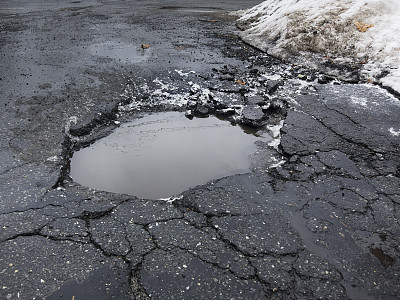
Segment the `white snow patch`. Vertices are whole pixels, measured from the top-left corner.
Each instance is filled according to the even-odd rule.
[[[400,93],[400,0],[321,0],[317,1],[303,0],[267,0],[248,10],[244,11],[239,21],[246,26],[242,36],[246,41],[274,56],[289,58],[289,54],[294,54],[299,60],[302,56],[309,61],[314,54],[318,54],[311,63],[314,67],[318,65],[318,61],[326,57],[343,62],[366,62],[362,68],[362,74],[365,79],[371,79]],[[355,22],[363,22],[374,26],[363,32],[357,30]]]
[[[400,130],[395,130],[392,126],[389,130],[390,133],[394,136],[399,136],[400,134]]]
[[[284,122],[282,119],[279,123],[280,124],[275,125],[271,125],[267,126],[267,129],[271,132],[271,136],[274,138],[276,138],[280,136],[280,131],[283,126]]]
[[[166,84],[161,81],[161,80],[157,78],[152,81],[160,86],[161,87],[157,90],[155,91],[162,92],[164,90],[173,90],[177,89],[177,88],[170,85],[171,84]]]
[[[175,69],[175,73],[176,71],[180,76],[184,77],[188,77],[190,75],[188,74],[195,73],[195,71],[190,71],[186,73],[181,70]]]
[[[50,156],[52,157],[48,157],[46,160],[46,161],[55,162],[59,161],[59,157],[57,156]]]
[[[264,73],[266,74],[261,74],[261,77],[263,77],[270,80],[278,80],[282,79],[282,76],[278,74],[274,74]]]
[[[179,200],[183,199],[183,195],[176,197],[161,198],[157,200],[168,202],[166,203],[171,203],[177,200]]]
[[[191,90],[194,92],[199,91],[197,90],[201,89],[200,85],[196,83],[191,82],[187,83],[191,86]]]
[[[282,165],[287,161],[283,160],[278,161],[278,160],[274,158],[275,162],[276,160],[277,162],[269,166],[269,169],[274,168],[276,168]]]
[[[284,122],[282,119],[277,125],[269,125],[267,126],[267,130],[269,131],[272,138],[272,140],[268,142],[268,146],[275,148],[277,148],[280,144],[281,138],[280,131],[283,126]]]
[[[268,146],[272,147],[276,149],[280,144],[280,138],[275,138],[268,142]]]

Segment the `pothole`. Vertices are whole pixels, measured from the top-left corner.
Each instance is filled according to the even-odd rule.
[[[154,199],[167,198],[178,194],[191,187],[204,184],[210,180],[220,178],[231,175],[249,172],[249,156],[257,151],[255,142],[261,139],[267,141],[272,138],[266,135],[262,137],[248,131],[246,132],[240,127],[215,117],[187,119],[183,113],[177,112],[165,112],[163,113],[151,114],[122,125],[108,136],[87,147],[75,152],[71,160],[71,168],[70,175],[74,181],[86,186],[112,192],[128,194],[147,199]]]

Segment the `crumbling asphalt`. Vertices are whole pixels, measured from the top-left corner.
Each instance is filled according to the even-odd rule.
[[[2,1],[0,8],[0,86],[1,115],[0,124],[1,153],[0,162],[0,294],[2,299],[164,299],[398,299],[400,292],[400,225],[399,99],[379,87],[354,82],[355,68],[349,84],[309,69],[280,62],[240,42],[235,35],[235,17],[226,12],[254,5],[259,1],[224,3],[170,1],[159,3],[140,1],[56,1]],[[274,139],[259,144],[259,149],[251,158],[251,172],[219,179],[191,189],[166,201],[110,193],[81,186],[69,179],[69,160],[73,152],[106,135],[119,124],[147,112],[167,110],[187,111],[189,117],[216,115],[252,131],[268,132]],[[150,48],[142,49],[142,43],[150,43]]]

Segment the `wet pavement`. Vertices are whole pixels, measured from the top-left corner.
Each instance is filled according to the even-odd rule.
[[[400,134],[400,100],[376,86],[341,82],[308,69],[280,62],[240,42],[235,35],[235,17],[226,12],[252,6],[261,1],[225,2],[164,1],[160,4],[148,1],[58,1],[1,1],[0,8],[0,103],[1,107],[0,124],[1,155],[0,160],[0,299],[280,299],[397,299],[400,292],[399,272],[400,164],[399,154]],[[246,127],[250,132],[266,132],[274,139],[257,142],[257,150],[250,158],[250,172],[212,180],[165,201],[101,191],[80,185],[70,178],[70,160],[75,152],[110,134],[113,130],[145,112],[177,111],[198,117],[217,116]]]

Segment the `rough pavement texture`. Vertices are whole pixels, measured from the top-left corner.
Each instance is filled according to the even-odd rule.
[[[0,299],[11,299],[160,299],[397,299],[400,292],[400,223],[399,100],[378,87],[342,83],[309,70],[283,64],[240,43],[233,34],[235,18],[220,11],[258,4],[236,2],[228,8],[214,2],[201,7],[195,2],[170,1],[166,3],[103,1],[60,1],[54,4],[18,1],[2,1],[0,8],[0,54],[2,65],[0,72],[0,104],[2,108],[0,123],[1,154],[0,161]],[[145,199],[93,190],[74,183],[68,176],[69,159],[73,152],[110,132],[117,124],[135,117],[139,111],[190,110],[195,115],[214,114],[243,125],[245,130],[269,132],[275,139],[261,144],[251,160],[252,172],[211,181],[182,193],[181,197],[170,202]],[[141,43],[150,43],[150,49],[141,49]]]

